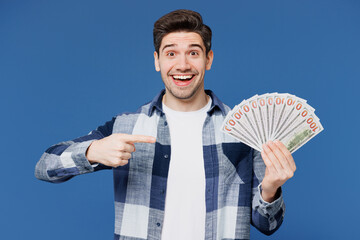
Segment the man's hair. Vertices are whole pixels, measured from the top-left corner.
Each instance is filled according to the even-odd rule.
[[[212,32],[210,28],[202,22],[202,18],[200,14],[194,11],[182,9],[180,10],[176,10],[167,14],[163,16],[154,23],[153,36],[155,50],[159,55],[159,50],[163,37],[168,34],[174,32],[179,32],[181,31],[198,33],[201,37],[203,41],[206,48],[206,56],[211,48],[211,42]]]

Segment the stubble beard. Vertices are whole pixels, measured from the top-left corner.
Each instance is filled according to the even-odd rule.
[[[180,100],[188,100],[192,98],[199,90],[202,85],[203,84],[198,84],[198,85],[194,87],[191,91],[192,92],[186,93],[189,91],[186,89],[177,91],[177,89],[176,89],[173,91],[169,86],[168,88],[165,84],[166,92],[168,93],[176,98]],[[164,80],[163,82],[165,83]]]

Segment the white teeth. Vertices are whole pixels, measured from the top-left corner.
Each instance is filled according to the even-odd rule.
[[[192,78],[194,76],[190,75],[176,75],[178,76],[173,75],[173,78],[176,79],[187,80]]]

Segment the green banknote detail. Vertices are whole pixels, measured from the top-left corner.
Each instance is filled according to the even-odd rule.
[[[292,140],[286,145],[287,149],[291,152],[305,141],[306,140],[312,137],[313,134],[314,136],[314,132],[312,130],[308,129],[304,129],[304,130],[295,135],[294,136]]]

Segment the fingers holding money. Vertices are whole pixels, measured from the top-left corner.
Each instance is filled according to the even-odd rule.
[[[265,159],[264,162],[267,161],[268,165],[274,168],[275,171],[286,180],[292,177],[296,169],[296,166],[293,158],[291,154],[287,149],[280,141],[277,140],[273,142],[269,140],[267,144],[263,144],[263,154]]]
[[[296,171],[296,165],[291,153],[290,152],[282,142],[278,140],[274,141],[274,142],[278,148],[281,152],[284,157],[285,158],[282,158],[288,160],[283,164],[287,166],[293,173]]]
[[[266,198],[271,200],[275,195],[278,188],[282,186],[288,179],[292,178],[296,169],[295,163],[290,153],[284,145],[279,141],[274,142],[270,141],[262,146],[264,151],[260,152],[266,166],[265,176],[262,183],[263,193],[263,197],[265,196]]]
[[[122,134],[113,134],[100,140],[93,141],[89,147],[87,151],[86,156],[90,163],[100,163],[109,166],[114,167],[123,166],[127,164],[132,155],[132,153],[136,151],[134,143],[155,143],[156,139],[154,137],[141,135],[136,135]]]
[[[294,161],[290,153],[286,148],[280,141],[276,141],[272,142],[273,141],[268,141],[267,145],[265,145],[265,149],[270,159],[274,165],[278,173],[281,174],[285,173],[289,176],[292,177],[294,171],[293,166]]]

